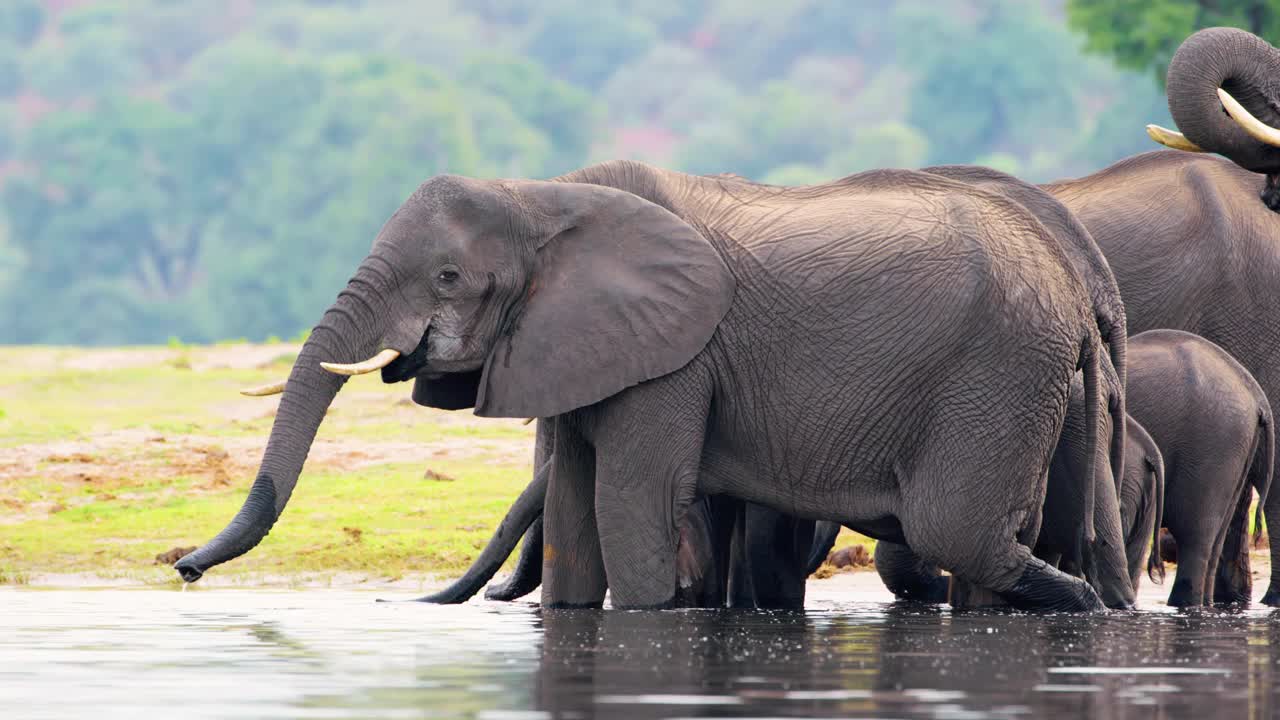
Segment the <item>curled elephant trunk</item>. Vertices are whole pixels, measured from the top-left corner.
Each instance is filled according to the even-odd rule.
[[[195,582],[210,568],[244,554],[261,542],[283,511],[295,486],[313,440],[330,404],[347,378],[322,369],[321,361],[359,362],[380,351],[388,311],[382,298],[387,297],[384,276],[365,263],[358,271],[313,331],[301,350],[285,386],[261,465],[244,505],[224,530],[202,547],[181,559],[175,566],[184,581]]]
[[[1280,171],[1280,102],[1274,78],[1280,75],[1280,52],[1262,39],[1244,30],[1218,27],[1197,31],[1181,44],[1170,63],[1167,76],[1167,95],[1171,115],[1188,142],[1201,149],[1222,154],[1246,169],[1263,174],[1274,174]]]

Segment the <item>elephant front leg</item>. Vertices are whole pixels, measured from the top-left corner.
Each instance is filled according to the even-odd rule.
[[[597,526],[613,607],[632,609],[666,609],[674,606],[677,586],[689,587],[695,579],[679,576],[677,558],[680,526],[697,493],[697,480],[710,399],[709,384],[691,382],[691,370],[634,388],[616,397],[601,411],[594,435],[597,458],[595,494]]]
[[[677,587],[690,587],[695,579],[681,576],[677,571],[678,523],[688,504],[677,500],[676,485],[693,485],[694,477],[673,478],[650,483],[638,472],[619,473],[614,472],[601,472],[596,485],[597,523],[600,528],[599,538],[610,589],[612,607],[622,609],[667,609],[675,607]]]
[[[543,537],[542,606],[548,608],[562,608],[601,607],[607,586],[594,510],[595,455],[577,433],[562,428],[556,434],[556,448],[543,517]],[[559,423],[567,425],[570,421],[560,418]]]

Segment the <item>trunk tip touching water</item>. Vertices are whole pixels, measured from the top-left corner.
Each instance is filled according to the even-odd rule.
[[[268,474],[259,474],[243,506],[228,526],[208,543],[181,559],[173,566],[186,583],[198,581],[209,568],[240,556],[252,549],[268,534],[277,517],[275,484]]]

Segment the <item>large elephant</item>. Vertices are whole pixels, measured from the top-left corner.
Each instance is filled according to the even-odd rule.
[[[1097,486],[1076,473],[1093,472],[1085,462],[1107,465],[1107,458],[1086,457],[1085,430],[1092,427],[1086,418],[1081,375],[1077,375],[1067,429],[1074,434],[1068,443],[1060,440],[1053,462],[1060,470],[1051,477],[1050,493],[1059,496],[1049,529],[1058,541],[1057,553],[1065,552],[1070,543],[1072,557],[1081,557],[1077,543],[1095,542],[1098,567],[1086,568],[1108,607],[1131,607],[1135,598],[1127,567],[1117,498],[1124,461],[1125,434],[1124,385],[1127,328],[1119,287],[1102,253],[1087,231],[1064,206],[1041,189],[993,169],[970,166],[938,166],[922,171],[962,182],[1002,195],[1032,212],[1055,239],[1088,289],[1100,333],[1109,350],[1109,363],[1103,365],[1110,422],[1104,435],[1110,438],[1110,452],[1102,497],[1094,497]],[[728,571],[730,603],[736,606],[791,607],[803,601],[804,574],[797,573],[795,543],[814,534],[812,526],[799,519],[770,515],[772,511],[749,504],[738,510],[743,521],[732,527],[733,560],[720,559],[719,567]],[[430,602],[464,602],[495,574],[519,539],[518,527],[505,519],[482,554],[463,577],[442,591],[421,599]],[[506,582],[487,591],[486,598],[509,601],[532,591],[540,579],[541,526],[535,524],[529,531],[514,573]],[[730,174],[714,176],[746,186],[740,192],[767,187]],[[827,554],[820,541],[801,557],[813,552],[820,562]],[[523,517],[528,518],[528,489],[517,504]],[[822,537],[832,542],[839,525],[828,523]],[[772,592],[744,592],[748,588],[772,587]],[[938,597],[937,586],[929,591],[929,597]],[[539,423],[539,438],[548,431]],[[720,518],[717,525],[723,527],[727,520]],[[945,581],[940,594],[945,599]]]
[[[873,536],[907,542],[930,561],[1023,607],[1092,610],[1102,606],[1093,588],[1034,559],[1027,544],[1037,531],[1047,464],[1064,415],[1071,376],[1081,367],[1094,417],[1101,413],[1100,364],[1104,357],[1091,297],[1061,249],[1031,212],[1002,196],[937,176],[911,171],[874,171],[823,186],[795,189],[755,187],[616,161],[548,181],[484,181],[444,175],[424,183],[386,223],[355,275],[305,343],[284,390],[261,469],[244,507],[223,533],[175,565],[187,581],[253,547],[269,531],[288,501],[325,410],[348,374],[381,370],[384,381],[415,380],[414,400],[433,407],[473,407],[480,416],[554,418],[553,464],[545,500],[542,599],[546,607],[599,606],[607,584],[616,607],[668,607],[675,597],[678,522],[697,494],[734,496],[800,517],[832,517]],[[990,521],[977,525],[952,520],[980,514]]]

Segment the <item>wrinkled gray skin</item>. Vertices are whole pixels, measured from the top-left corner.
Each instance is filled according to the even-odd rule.
[[[1127,416],[1127,444],[1126,463],[1120,500],[1122,525],[1125,529],[1125,554],[1129,562],[1129,573],[1133,589],[1137,591],[1145,567],[1148,576],[1154,581],[1163,582],[1165,570],[1159,551],[1159,533],[1165,500],[1166,484],[1163,459],[1158,447],[1147,431],[1131,416]]]
[[[1098,567],[1089,567],[1090,578],[1109,608],[1131,607],[1135,598],[1128,576],[1116,500],[1120,475],[1110,470],[1124,467],[1124,408],[1126,318],[1118,287],[1104,256],[1085,228],[1060,203],[1035,186],[993,169],[970,166],[937,166],[922,171],[997,192],[1031,211],[1059,244],[1088,289],[1100,333],[1111,354],[1103,369],[1110,420],[1102,435],[1109,438],[1109,464],[1100,479],[1112,485],[1098,501],[1091,493],[1073,492],[1074,503],[1059,502],[1053,518],[1062,543],[1086,542],[1086,538],[1095,537],[1092,555],[1098,557]],[[735,557],[730,577],[740,579],[738,585],[770,585],[796,575],[792,546],[798,534],[812,534],[812,530],[797,519],[768,518],[768,511],[750,504],[743,510],[756,520],[747,527],[736,528],[737,547],[755,547],[752,558]],[[512,599],[531,592],[536,583],[515,584],[518,579],[533,580],[540,561],[529,549],[541,543],[535,529],[525,543],[526,549],[511,580],[485,594],[488,599]],[[464,577],[442,594],[456,602],[464,601],[497,571],[505,557],[485,551]],[[1068,413],[1068,427],[1076,431],[1069,449],[1077,460],[1071,466],[1073,472],[1086,472],[1083,456],[1085,439],[1084,391],[1079,381],[1074,418]],[[823,561],[840,525],[820,522],[827,530],[819,534],[830,542],[816,543],[810,551],[807,576]],[[1058,473],[1058,495],[1065,498],[1065,486],[1082,487],[1078,479]],[[799,576],[800,590],[791,587],[778,593],[789,601],[803,600],[803,576]],[[716,176],[752,187],[765,187],[729,173]],[[506,537],[507,554],[515,546],[515,537]],[[740,596],[734,596],[740,607],[751,606]],[[777,527],[777,538],[766,535],[769,527]],[[905,588],[906,595],[920,591],[918,587]],[[767,602],[756,607],[786,607]],[[511,532],[504,521],[501,532]]]
[[[1089,297],[1065,255],[1029,212],[1006,199],[944,178],[911,171],[874,171],[823,186],[799,189],[755,188],[622,162],[594,166],[553,181],[484,181],[443,175],[425,183],[382,228],[369,256],[305,343],[286,386],[259,475],[241,512],[219,536],[175,565],[187,581],[257,545],[282,512],[325,411],[345,378],[324,373],[318,362],[356,363],[388,347],[403,356],[382,370],[384,381],[415,379],[414,400],[435,407],[473,407],[480,416],[554,418],[555,433],[544,517],[544,607],[600,606],[607,585],[616,608],[670,607],[675,601],[678,524],[696,495],[727,495],[803,517],[831,517],[873,536],[909,543],[923,557],[1021,607],[1092,610],[1102,607],[1093,588],[1034,559],[1025,543],[1037,535],[1047,464],[1066,410],[1070,377],[1083,366],[1092,407],[1098,410],[1101,343]],[[981,514],[991,522],[978,526],[947,520]]]
[[[1195,335],[1174,330],[1153,330],[1130,337],[1129,411],[1161,449],[1166,475],[1166,496],[1162,522],[1177,542],[1179,548],[1177,571],[1168,602],[1176,607],[1250,601],[1251,581],[1247,566],[1241,567],[1238,556],[1248,548],[1247,525],[1248,499],[1255,490],[1263,504],[1268,496],[1275,456],[1271,412],[1266,394],[1244,367],[1218,346]]]
[[[1150,330],[1129,338],[1128,409],[1137,427],[1132,440],[1154,443],[1159,452],[1131,446],[1130,453],[1145,460],[1128,467],[1121,496],[1130,573],[1136,578],[1147,539],[1154,539],[1149,567],[1160,574],[1157,526],[1167,527],[1179,545],[1179,563],[1168,603],[1175,607],[1250,602],[1251,580],[1247,562],[1247,514],[1253,490],[1266,505],[1275,457],[1271,412],[1267,397],[1245,368],[1219,347],[1198,336],[1175,330]],[[884,564],[877,547],[877,571],[898,597],[937,600],[938,576],[904,548],[886,548]],[[1036,552],[1046,558],[1063,543],[1051,520],[1053,502],[1058,502],[1052,473],[1046,503],[1046,517]],[[1141,510],[1146,504],[1131,499],[1150,495],[1148,478],[1157,479],[1163,464],[1164,498],[1149,520]],[[830,535],[829,527],[818,530],[819,539]],[[1069,419],[1063,437],[1071,433]],[[1064,557],[1064,566],[1075,559]]]
[[[1096,474],[1092,509],[1097,538],[1095,552],[1098,562],[1097,568],[1085,568],[1076,529],[1081,516],[1090,510],[1085,470],[1089,464],[1082,386],[1074,381],[1071,404],[1051,462],[1041,530],[1034,549],[1035,555],[1060,568],[1077,568],[1088,571],[1108,608],[1133,607],[1135,599],[1125,547],[1128,529],[1122,526],[1119,498],[1123,491],[1123,473],[1120,490],[1114,486],[1107,457],[1100,458],[1097,466],[1108,470]],[[1110,430],[1110,419],[1105,427]]]
[[[1082,222],[1103,252],[1121,289],[1130,334],[1158,328],[1180,329],[1204,337],[1224,349],[1252,374],[1268,396],[1280,396],[1280,247],[1280,219],[1257,199],[1264,178],[1215,156],[1165,150],[1141,154],[1119,162],[1093,175],[1043,186]],[[1271,543],[1271,577],[1262,603],[1280,607],[1280,543]],[[1264,509],[1267,527],[1280,527],[1280,493],[1269,493]]]
[[[1280,52],[1258,36],[1236,28],[1216,27],[1197,31],[1181,44],[1171,60],[1166,79],[1168,101],[1171,114],[1180,131],[1201,149],[1222,154],[1246,169],[1266,176],[1265,182],[1259,183],[1259,195],[1270,209],[1280,212],[1280,148],[1258,142],[1224,111],[1217,90],[1225,89],[1256,118],[1273,128],[1280,127],[1280,85],[1275,81],[1280,75]]]
[[[1118,538],[1122,546],[1121,565],[1113,565],[1112,554],[1101,553],[1097,576],[1104,579],[1123,574],[1125,582],[1111,581],[1098,589],[1109,607],[1132,607],[1133,597],[1107,600],[1108,589],[1122,586],[1135,590],[1144,564],[1152,575],[1164,576],[1158,553],[1146,554],[1148,542],[1156,548],[1156,518],[1160,516],[1164,493],[1164,475],[1160,454],[1147,432],[1131,417],[1126,418],[1127,463],[1122,477],[1118,511],[1113,504],[1116,496],[1100,485],[1094,514],[1100,538]],[[1069,411],[1051,463],[1042,526],[1035,548],[1035,555],[1069,572],[1078,573],[1082,561],[1076,545],[1075,522],[1085,503],[1080,481],[1083,466],[1088,462],[1083,423],[1083,403],[1075,396],[1082,391],[1077,384],[1074,388]],[[930,603],[947,602],[949,581],[936,567],[924,561],[904,545],[880,541],[875,548],[875,568],[888,589],[900,600]],[[812,574],[830,552],[840,528],[838,523],[819,522],[806,570]],[[1109,522],[1118,522],[1120,527],[1113,533],[1103,529]],[[1111,482],[1106,473],[1099,473],[1095,482],[1105,484]]]
[[[1082,221],[1105,254],[1119,284],[1131,334],[1162,328],[1182,330],[1202,337],[1221,347],[1250,372],[1268,397],[1280,394],[1280,245],[1280,218],[1257,200],[1261,177],[1216,156],[1172,151],[1159,151],[1135,156],[1084,178],[1044,186]],[[1261,602],[1280,607],[1280,543],[1270,544],[1272,567],[1269,586]],[[1267,527],[1280,527],[1280,494],[1271,493],[1264,506]]]

